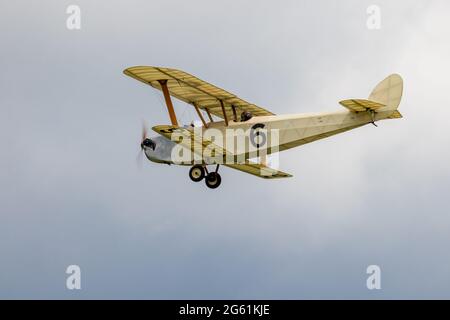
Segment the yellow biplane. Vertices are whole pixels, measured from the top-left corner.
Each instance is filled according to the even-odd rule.
[[[278,155],[279,152],[369,124],[380,120],[402,118],[397,109],[401,100],[403,89],[403,79],[397,74],[391,75],[378,84],[367,99],[349,99],[338,102],[347,109],[341,111],[310,114],[278,115],[240,98],[235,95],[197,78],[183,71],[169,68],[145,66],[137,66],[125,69],[124,74],[162,91],[171,121],[171,125],[157,125],[152,128],[159,136],[149,138],[144,126],[140,147],[150,161],[158,163],[186,165],[191,166],[189,173],[191,180],[198,182],[204,179],[209,188],[217,188],[221,182],[221,177],[218,172],[219,166],[222,165],[266,179],[291,177],[292,176],[268,165],[267,155]],[[170,97],[174,97],[192,106],[195,110],[202,125],[179,125]],[[208,165],[215,165],[215,170],[208,170]]]

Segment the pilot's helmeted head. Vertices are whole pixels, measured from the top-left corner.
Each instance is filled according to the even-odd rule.
[[[248,111],[245,111],[241,113],[241,122],[244,122],[250,120],[252,117],[252,113]]]

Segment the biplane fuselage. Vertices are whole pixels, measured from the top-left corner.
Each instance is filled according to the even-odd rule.
[[[275,115],[264,109],[249,103],[227,92],[179,70],[153,67],[133,67],[123,71],[128,75],[162,91],[165,99],[172,124],[152,127],[159,135],[150,139],[144,136],[141,146],[147,158],[152,162],[168,164],[191,165],[190,177],[194,181],[201,181],[204,177],[208,187],[215,188],[220,184],[221,178],[217,171],[220,164],[267,179],[289,177],[292,176],[267,165],[266,156],[296,147],[353,129],[385,119],[393,119],[403,117],[397,110],[403,92],[403,82],[400,76],[392,75],[379,83],[367,100],[361,99],[350,99],[339,102],[348,110],[332,112],[296,114],[292,115]],[[194,106],[203,126],[182,126],[178,125],[175,113],[170,99],[170,95]],[[217,165],[215,171],[208,172],[207,165]],[[213,119],[213,115],[224,120]]]
[[[354,113],[347,111],[341,111],[337,112],[329,112],[325,113],[254,117],[245,123],[230,121],[226,127],[224,121],[215,122],[210,124],[208,128],[200,127],[202,133],[209,129],[213,129],[220,130],[221,134],[218,136],[224,138],[220,145],[225,147],[227,137],[225,132],[227,129],[234,133],[233,139],[237,141],[242,134],[248,139],[248,133],[255,124],[263,124],[267,131],[274,130],[278,130],[279,134],[279,143],[275,145],[270,145],[262,146],[258,151],[265,151],[267,155],[271,154],[272,150],[283,151],[356,128],[373,122],[372,116],[366,113]],[[145,148],[145,153],[148,159],[153,162],[170,164],[191,165],[199,163],[199,159],[195,160],[192,155],[191,161],[186,160],[182,163],[178,163],[174,160],[172,155],[174,150],[178,145],[176,142],[161,136],[155,136],[150,139],[155,141],[156,145],[155,149],[149,148]],[[392,112],[376,113],[375,121],[388,119]],[[239,152],[239,148],[235,145],[232,153],[237,156],[247,153],[245,148]],[[207,161],[206,157],[202,157],[202,163],[217,164],[213,161]],[[194,128],[186,126],[187,131]]]

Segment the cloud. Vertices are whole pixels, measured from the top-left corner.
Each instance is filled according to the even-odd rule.
[[[382,12],[382,30],[372,32],[366,28],[366,9],[370,1],[286,1],[283,6],[269,1],[221,3],[195,1],[188,7],[177,1],[154,3],[139,1],[78,1],[82,11],[82,29],[76,32],[65,29],[66,3],[41,2],[36,4],[7,3],[0,25],[2,45],[0,103],[3,114],[0,129],[3,140],[0,176],[1,203],[0,250],[2,255],[0,297],[10,298],[448,298],[448,257],[444,245],[448,240],[448,211],[449,163],[446,83],[449,51],[446,1],[404,1],[398,2],[378,1]],[[280,168],[295,175],[286,181],[264,181],[223,168],[223,186],[214,192],[188,180],[187,168],[146,163],[142,172],[135,168],[142,117],[153,125],[169,122],[156,92],[120,74],[125,67],[142,64],[171,66],[185,70],[279,114],[339,110],[338,100],[354,97],[365,98],[378,81],[395,71],[405,78],[405,94],[400,109],[405,119],[381,122],[379,128],[368,126],[281,154]],[[82,292],[70,292],[65,289],[65,268],[72,263],[82,266]],[[380,264],[383,276],[381,292],[369,292],[365,287],[367,265]],[[177,112],[188,119],[191,114],[182,103],[176,103]]]

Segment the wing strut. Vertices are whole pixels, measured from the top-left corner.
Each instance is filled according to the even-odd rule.
[[[205,128],[208,128],[208,126],[205,120],[198,107],[197,104],[193,103],[194,106],[197,113],[203,124]]]
[[[233,105],[231,105],[231,106],[233,113],[234,122],[237,122],[237,118],[236,107]]]
[[[207,107],[203,108],[205,109],[209,118],[210,122],[214,122],[214,121],[208,108]]]
[[[228,120],[224,105],[223,101],[221,100],[219,100],[220,102],[221,107],[223,114],[225,122],[225,125],[228,126]]]
[[[169,91],[167,85],[167,80],[158,80],[158,81],[161,86],[165,100],[168,110],[172,125],[178,127],[178,124],[176,116],[172,102],[170,96]]]

